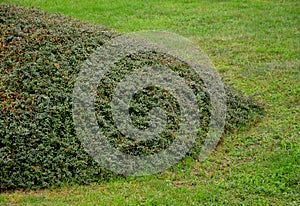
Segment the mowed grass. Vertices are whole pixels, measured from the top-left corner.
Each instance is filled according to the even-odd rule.
[[[129,32],[143,30],[165,30],[177,33],[189,38],[197,44],[199,48],[208,54],[225,81],[229,82],[247,94],[255,95],[258,100],[265,103],[266,114],[262,120],[248,128],[244,128],[224,137],[217,149],[205,161],[198,161],[188,158],[162,174],[142,177],[116,177],[107,182],[99,183],[86,186],[71,185],[61,188],[33,191],[17,191],[0,194],[0,204],[47,205],[193,205],[300,205],[300,66],[300,35],[299,31],[300,13],[300,5],[298,1],[194,1],[190,0],[162,1],[155,0],[145,1],[136,0],[120,1],[103,1],[56,0],[6,1],[0,0],[2,2],[28,6],[33,6],[52,12],[59,12],[82,20],[104,25],[120,32]]]

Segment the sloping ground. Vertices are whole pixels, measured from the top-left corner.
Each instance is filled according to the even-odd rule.
[[[107,179],[111,174],[100,167],[89,155],[84,152],[76,135],[72,118],[72,90],[81,64],[87,59],[94,49],[113,38],[116,34],[104,28],[84,23],[59,15],[52,15],[38,10],[0,4],[0,35],[1,45],[0,56],[1,60],[0,65],[0,109],[1,113],[0,118],[0,190],[20,188],[43,188],[70,182],[87,183]],[[226,87],[228,110],[225,132],[231,131],[252,121],[262,113],[261,106],[251,98],[243,96],[230,87]],[[167,58],[159,58],[164,54],[155,54],[147,53],[137,57],[130,56],[115,67],[115,71],[131,70],[134,61],[144,61],[149,54],[154,60],[145,61],[147,65],[154,61],[161,64],[173,62],[173,68],[189,69],[184,65]],[[125,152],[133,154],[146,154],[157,151],[160,147],[159,142],[148,144],[140,144],[138,153],[136,147],[131,147],[129,143],[125,141]],[[209,103],[204,93],[205,104],[198,106],[206,109],[207,116],[203,121],[204,131],[209,115]],[[98,88],[101,95],[110,90],[113,85],[108,82],[105,87]],[[102,116],[106,117],[105,101],[97,106],[104,112]],[[198,82],[194,91],[200,93],[201,79],[194,79]],[[112,132],[111,143],[117,142],[118,135]],[[148,96],[157,91],[153,90],[140,95]],[[172,137],[166,136],[160,139],[169,142]],[[136,103],[143,106],[143,103]]]

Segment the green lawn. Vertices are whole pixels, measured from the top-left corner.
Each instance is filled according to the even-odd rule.
[[[194,41],[203,51],[207,53],[224,79],[247,94],[255,94],[257,99],[266,105],[266,115],[258,124],[226,136],[216,150],[205,160],[201,162],[188,158],[162,174],[143,177],[135,177],[115,178],[107,182],[85,186],[70,186],[34,191],[17,191],[0,194],[0,205],[4,204],[69,205],[133,205],[137,204],[148,205],[285,205],[300,205],[300,66],[300,34],[299,30],[300,14],[300,6],[299,1],[264,1],[260,0],[252,1],[205,1],[187,0],[167,1],[151,0],[147,1],[135,0],[110,0],[89,0],[85,1],[73,0],[26,0],[22,1],[8,0],[0,0],[0,3],[13,3],[18,5],[33,6],[52,12],[59,12],[86,21],[100,24],[121,32],[127,32],[143,30],[165,30],[177,33],[187,37]]]

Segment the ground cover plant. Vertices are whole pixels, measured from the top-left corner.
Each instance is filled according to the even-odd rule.
[[[112,32],[107,31],[100,27],[91,27],[58,15],[54,16],[35,10],[3,5],[1,10],[2,22],[2,59],[1,66],[2,70],[1,93],[2,97],[1,108],[2,113],[1,124],[1,178],[1,189],[26,188],[42,188],[69,182],[89,182],[97,180],[103,175],[104,171],[84,152],[76,135],[72,119],[72,93],[74,85],[80,66],[92,50],[109,40],[113,36]],[[118,63],[107,76],[99,83],[97,103],[98,115],[98,120],[110,142],[123,152],[136,155],[149,155],[166,148],[174,138],[172,134],[178,129],[178,120],[179,109],[176,105],[171,109],[169,105],[175,104],[170,95],[157,88],[148,89],[137,95],[131,107],[132,120],[147,128],[147,121],[141,120],[147,113],[150,107],[159,106],[165,109],[171,118],[168,128],[159,139],[138,144],[134,141],[127,139],[115,128],[111,114],[110,107],[111,95],[118,81],[131,71],[139,68],[144,65],[167,64],[173,65],[174,69],[185,75],[189,82],[195,81],[194,92],[198,97],[199,109],[203,110],[202,127],[203,132],[207,128],[209,117],[209,101],[207,95],[200,90],[202,80],[184,71],[192,71],[187,66],[179,62],[171,63],[175,60],[161,54],[144,53],[132,55]],[[228,88],[228,96],[227,100],[228,110],[226,131],[244,124],[256,112],[262,110],[254,100],[244,97],[240,97]]]
[[[165,173],[160,175],[141,178],[130,178],[112,177],[110,181],[84,187],[78,186],[53,191],[31,192],[27,195],[20,192],[1,194],[1,202],[6,203],[31,203],[43,201],[48,204],[59,204],[74,203],[79,197],[81,205],[90,202],[118,204],[126,203],[145,204],[236,204],[240,203],[251,204],[284,204],[297,205],[299,185],[299,101],[299,61],[297,57],[299,45],[297,41],[297,6],[296,1],[270,3],[258,1],[252,3],[214,2],[207,3],[185,2],[149,2],[153,7],[147,9],[139,2],[127,1],[126,3],[118,2],[112,5],[103,1],[99,4],[93,1],[77,7],[95,8],[94,12],[90,9],[79,10],[65,2],[57,5],[55,1],[41,3],[36,0],[35,5],[54,11],[58,11],[112,27],[121,31],[128,31],[141,28],[156,29],[162,28],[178,31],[191,37],[208,52],[225,79],[249,94],[257,93],[257,98],[267,103],[267,114],[262,121],[250,129],[240,130],[226,136],[217,149],[207,160],[201,163],[188,158]],[[66,77],[62,83],[55,79],[53,89],[48,92],[53,99],[59,97],[58,103],[65,102],[59,86],[67,82],[73,70],[66,75],[61,74],[58,67],[62,64],[51,59],[48,64],[54,77]],[[11,108],[22,106],[23,100],[14,96],[4,97],[2,104],[7,106],[3,113],[24,111],[24,108],[11,112]],[[70,176],[80,181],[91,174],[99,178],[96,167],[91,167],[91,170],[83,170]],[[107,41],[111,38],[112,32],[97,33],[102,39],[93,45],[84,46],[82,41],[77,51],[83,52],[82,48],[95,48],[96,44]],[[24,70],[17,70],[10,78],[17,74],[31,82],[30,75]],[[153,21],[149,22],[146,17],[152,14],[156,7],[162,4],[164,9],[159,9]],[[132,16],[132,21],[121,20],[123,15],[129,15],[134,10],[138,10],[138,14]],[[63,140],[54,139],[48,144],[54,148],[71,136]],[[44,110],[45,105],[39,105],[45,100],[33,98],[32,102]],[[49,111],[61,123],[62,115],[54,110]],[[20,161],[21,165],[32,170],[29,172],[39,171],[40,167],[32,168]],[[57,183],[66,179],[54,175],[51,180]],[[101,19],[96,17],[99,8],[104,8]],[[89,158],[82,153],[82,161],[74,161],[81,164]],[[52,165],[64,162],[59,159],[53,159]],[[13,32],[17,34],[16,40],[21,40],[18,30]],[[89,52],[85,50],[81,57],[86,58]],[[67,192],[73,193],[70,198],[64,197]],[[182,11],[187,12],[186,15],[174,15]],[[65,144],[58,152],[65,152]],[[26,135],[26,131],[20,131],[20,136]],[[89,171],[89,174],[82,175],[81,171]],[[75,139],[70,145],[77,147]],[[111,12],[114,16],[105,15],[105,12]],[[68,68],[68,58],[63,66]],[[28,142],[16,142],[24,146]],[[35,172],[42,177],[48,177],[41,173]],[[221,29],[223,24],[227,25],[227,29]],[[8,19],[13,20],[18,15],[12,16]],[[15,165],[11,165],[9,169],[16,169]],[[67,168],[63,173],[70,175]],[[60,174],[60,170],[51,174]],[[39,68],[33,66],[32,71]],[[30,179],[28,172],[25,177]],[[170,18],[164,19],[164,14]],[[6,137],[10,135],[3,131]],[[24,181],[24,186],[30,182]],[[72,153],[72,146],[68,151]],[[263,16],[266,20],[260,21]],[[22,129],[19,124],[16,128]],[[37,84],[35,88],[42,86]],[[79,169],[83,165],[77,165]],[[31,185],[35,185],[34,179]],[[215,16],[210,14],[215,12]]]

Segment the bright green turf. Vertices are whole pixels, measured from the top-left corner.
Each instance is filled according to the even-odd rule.
[[[204,51],[208,54],[225,80],[230,82],[236,87],[248,94],[256,94],[259,101],[266,103],[267,113],[261,122],[249,129],[226,136],[215,152],[203,162],[188,159],[162,174],[137,178],[118,178],[105,183],[87,186],[66,186],[65,188],[27,192],[17,191],[0,195],[0,204],[73,205],[132,205],[136,204],[155,205],[227,205],[300,205],[300,69],[300,47],[299,38],[300,6],[299,1],[204,1],[189,0],[165,1],[151,0],[147,1],[133,0],[120,0],[102,1],[90,0],[85,1],[73,0],[27,0],[23,1],[7,0],[0,0],[0,2],[9,2],[21,5],[30,5],[54,12],[58,12],[87,21],[107,26],[121,32],[128,32],[142,30],[165,30],[172,31],[190,38]]]

